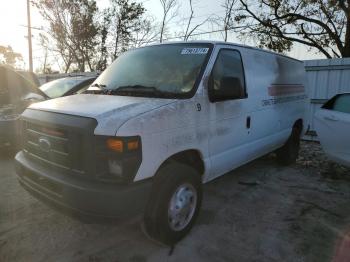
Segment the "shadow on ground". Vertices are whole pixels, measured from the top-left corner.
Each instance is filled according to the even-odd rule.
[[[130,261],[134,262],[149,261],[331,261],[342,246],[342,239],[350,222],[350,183],[346,176],[350,174],[348,169],[340,167],[335,178],[328,174],[333,172],[317,143],[302,143],[302,156],[296,165],[289,167],[277,166],[273,155],[269,155],[242,167],[204,186],[204,199],[202,209],[197,222],[190,235],[176,246],[173,253],[169,256],[170,248],[158,244],[145,237],[139,226],[140,218],[111,225],[85,224],[52,210],[33,198],[18,185],[13,170],[12,154],[1,154],[0,159],[0,261]]]

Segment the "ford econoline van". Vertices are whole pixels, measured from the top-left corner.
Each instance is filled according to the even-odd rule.
[[[303,131],[306,101],[305,72],[303,63],[292,58],[255,48],[222,42],[181,42],[148,46],[128,51],[122,55],[100,75],[85,93],[38,103],[29,107],[22,115],[23,150],[16,155],[16,170],[20,184],[38,198],[74,213],[98,217],[112,217],[130,216],[142,211],[144,215],[144,228],[150,237],[167,244],[175,243],[185,236],[193,225],[200,209],[202,197],[202,185],[246,163],[276,150],[278,161],[283,164],[293,164],[298,155],[300,137]]]

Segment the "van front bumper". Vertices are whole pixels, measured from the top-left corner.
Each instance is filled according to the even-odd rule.
[[[126,185],[109,184],[81,178],[73,175],[59,173],[56,171],[48,169],[30,160],[22,150],[15,156],[15,168],[18,179],[21,185],[32,195],[53,207],[69,215],[81,217],[106,218],[124,218],[136,215],[143,211],[148,199],[152,184],[152,180],[137,182]]]

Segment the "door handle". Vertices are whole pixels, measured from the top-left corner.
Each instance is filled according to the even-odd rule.
[[[247,129],[250,129],[251,125],[251,118],[249,115],[246,120],[246,125]]]
[[[327,120],[334,121],[338,121],[338,120],[335,116],[331,115],[329,116],[324,116],[324,119]]]

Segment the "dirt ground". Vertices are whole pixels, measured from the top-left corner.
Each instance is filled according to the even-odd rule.
[[[240,168],[204,186],[204,197],[202,209],[197,222],[189,236],[175,246],[171,254],[171,249],[149,240],[142,232],[139,225],[139,219],[112,225],[84,224],[54,211],[32,197],[19,186],[14,175],[12,158],[5,156],[0,156],[0,261],[129,261],[133,262],[154,261],[330,261],[350,261],[340,255],[350,254],[350,242],[346,236],[350,227],[350,170],[340,166],[329,163],[317,143],[303,142],[301,156],[296,165],[289,167],[277,166],[273,153]]]

